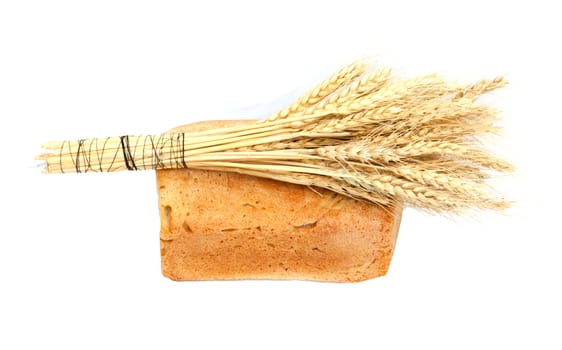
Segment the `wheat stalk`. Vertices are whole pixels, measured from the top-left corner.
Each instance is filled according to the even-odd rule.
[[[147,136],[126,136],[45,143],[43,147],[49,151],[37,157],[45,162],[45,173],[55,173],[184,168],[237,172],[317,188],[323,188],[357,199],[388,206],[404,203],[430,211],[458,213],[470,208],[503,209],[509,204],[492,191],[485,181],[492,173],[513,171],[511,164],[489,154],[479,143],[477,137],[485,133],[497,133],[497,111],[476,102],[479,96],[504,86],[507,82],[502,78],[479,81],[473,84],[452,83],[435,74],[409,79],[392,76],[390,69],[370,70],[364,62],[356,62],[343,68],[285,108],[266,119],[249,124],[194,133],[176,133]]]

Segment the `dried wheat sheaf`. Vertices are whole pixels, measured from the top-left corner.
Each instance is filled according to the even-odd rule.
[[[187,168],[235,172],[309,186],[325,188],[347,196],[384,205],[403,203],[429,211],[460,213],[468,209],[503,209],[509,206],[485,181],[494,172],[511,172],[512,165],[491,155],[481,144],[477,136],[496,133],[499,129],[496,125],[498,111],[476,102],[480,96],[506,85],[504,78],[481,80],[473,84],[462,84],[450,82],[435,74],[409,79],[393,76],[390,68],[373,69],[363,62],[357,62],[341,69],[293,103],[269,118],[246,125],[201,132],[138,136],[125,136],[52,142],[42,146],[51,151],[38,157],[45,162],[45,173],[85,172],[107,172],[125,170]]]

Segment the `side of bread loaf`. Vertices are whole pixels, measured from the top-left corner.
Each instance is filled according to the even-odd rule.
[[[359,281],[384,275],[388,269],[394,249],[402,211],[401,207],[387,208],[351,199],[327,190],[317,189],[235,173],[182,169],[156,171],[161,224],[160,238],[163,275],[175,280],[276,279],[291,279],[344,282]],[[196,131],[245,123],[250,121],[213,121],[179,127],[172,131]]]

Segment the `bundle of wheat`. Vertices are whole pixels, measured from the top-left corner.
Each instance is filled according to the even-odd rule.
[[[121,136],[45,143],[43,147],[51,152],[37,157],[45,162],[45,173],[85,172],[108,172],[124,170],[187,168],[236,172],[298,184],[325,188],[355,198],[385,205],[401,202],[429,211],[457,213],[469,208],[504,209],[510,204],[498,196],[485,182],[491,171],[508,172],[514,170],[510,164],[489,154],[480,144],[477,135],[497,132],[497,111],[487,106],[476,103],[477,97],[506,85],[504,78],[477,81],[474,85],[448,82],[436,74],[407,79],[393,76],[390,69],[370,69],[364,62],[356,62],[340,70],[289,106],[269,118],[248,125],[218,129],[197,133],[178,133],[144,136]]]

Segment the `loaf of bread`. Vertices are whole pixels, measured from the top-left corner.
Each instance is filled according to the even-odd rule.
[[[356,282],[384,275],[387,271],[392,257],[402,213],[402,207],[387,208],[359,201],[328,191],[235,173],[186,169],[157,171],[157,180],[161,227],[160,231],[162,271],[165,276],[177,281],[190,280],[288,279],[345,282]],[[214,121],[188,125],[174,129],[173,132],[189,132],[234,125],[249,121]]]

